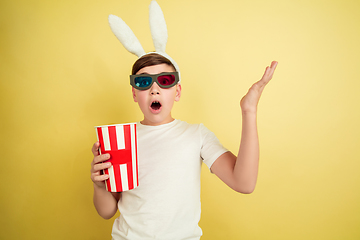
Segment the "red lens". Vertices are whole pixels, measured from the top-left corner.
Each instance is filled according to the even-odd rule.
[[[170,74],[168,75],[162,75],[157,78],[158,81],[160,85],[164,86],[168,86],[173,84],[175,81],[175,76]]]

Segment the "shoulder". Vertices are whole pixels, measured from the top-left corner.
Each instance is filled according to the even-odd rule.
[[[182,129],[184,131],[188,131],[201,133],[209,131],[202,123],[189,123],[185,121],[178,120],[174,120],[176,121],[176,128]]]
[[[214,133],[208,129],[205,125],[201,123],[193,124],[188,123],[184,121],[177,120],[177,125],[178,125],[177,129],[178,133],[181,133],[186,135],[190,135],[194,138],[200,140],[201,144],[205,144],[203,143],[206,142],[218,141],[218,140]]]
[[[205,126],[201,123],[188,123],[188,122],[177,119],[174,121],[176,121],[176,125],[179,126],[190,128],[201,128]]]

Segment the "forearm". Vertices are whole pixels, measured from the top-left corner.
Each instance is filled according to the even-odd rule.
[[[95,184],[94,185],[94,192],[93,199],[94,205],[99,215],[105,219],[109,219],[114,216],[117,211],[117,200],[113,195],[113,194],[109,192],[104,188],[100,187]]]
[[[257,115],[257,106],[262,92],[267,83],[270,81],[277,66],[277,62],[273,61],[270,67],[267,67],[261,80],[253,84],[245,96],[241,99],[240,104],[242,112],[242,130],[240,147],[237,157],[229,152],[223,154],[215,161],[211,167],[212,172],[216,174],[223,182],[236,191],[243,193],[250,193],[254,191],[258,175],[259,157],[259,144],[256,119]]]
[[[236,162],[234,168],[234,177],[240,192],[245,193],[250,193],[254,191],[257,179],[258,174],[259,158],[259,143],[257,130],[256,115],[256,111],[254,112],[242,112],[242,128],[241,141],[239,150]]]

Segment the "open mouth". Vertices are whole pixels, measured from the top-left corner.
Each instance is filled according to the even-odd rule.
[[[152,102],[151,107],[151,109],[155,110],[159,110],[161,107],[161,103],[157,101],[153,101],[155,102]]]

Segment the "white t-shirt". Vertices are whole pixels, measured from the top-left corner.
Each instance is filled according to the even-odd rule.
[[[139,186],[132,190],[123,192],[118,204],[120,215],[114,222],[112,233],[113,239],[142,239],[162,239],[166,240],[199,239],[202,234],[201,229],[198,225],[201,211],[200,196],[200,174],[202,161],[210,168],[216,159],[227,151],[220,143],[214,134],[201,124],[189,124],[179,120],[175,120],[167,124],[156,126],[137,124],[139,181]]]

